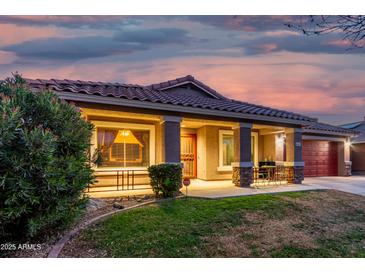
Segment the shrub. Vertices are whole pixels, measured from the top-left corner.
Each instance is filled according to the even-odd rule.
[[[178,164],[160,164],[158,165],[153,165],[148,168],[149,175],[150,179],[150,183],[154,192],[157,196],[168,197],[172,197],[182,186],[182,167]]]
[[[40,237],[52,232],[56,229],[62,229],[72,222],[85,206],[86,198],[83,193],[85,188],[94,181],[93,173],[88,162],[88,152],[93,126],[81,117],[79,111],[73,106],[61,100],[53,93],[49,91],[31,92],[19,75],[16,75],[12,78],[8,78],[0,84],[0,235],[2,239],[20,240],[25,238]]]

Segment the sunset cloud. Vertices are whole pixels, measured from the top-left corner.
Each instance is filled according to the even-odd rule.
[[[17,71],[30,78],[52,78],[120,82],[140,84],[150,84],[192,74],[198,79],[227,96],[235,99],[303,113],[312,116],[316,116],[326,122],[339,123],[360,119],[365,115],[365,56],[363,49],[348,49],[350,45],[334,34],[316,37],[308,37],[287,28],[284,23],[305,20],[305,16],[98,16],[0,16],[0,77],[4,78]]]

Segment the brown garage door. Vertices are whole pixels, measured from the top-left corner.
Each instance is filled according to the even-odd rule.
[[[318,141],[304,140],[303,143],[303,160],[305,163],[304,172],[304,176],[338,176],[338,147],[336,142],[322,141]]]

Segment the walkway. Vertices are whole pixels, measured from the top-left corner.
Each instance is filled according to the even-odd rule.
[[[301,191],[323,189],[333,189],[360,195],[365,196],[365,176],[353,176],[349,177],[321,177],[305,178],[303,184],[295,185],[295,184],[272,186],[256,188],[242,188],[234,186],[231,180],[215,181],[205,181],[196,179],[191,180],[191,184],[188,188],[188,195],[193,197],[214,198],[234,197],[270,193],[275,193],[295,191]],[[94,198],[107,198],[125,196],[153,195],[151,189],[137,189],[139,190],[99,192],[89,193],[90,196]],[[182,192],[185,194],[186,189],[183,187]]]
[[[324,189],[324,187],[313,185],[301,184],[295,185],[295,184],[275,186],[266,187],[258,188],[243,188],[237,187],[233,185],[231,180],[217,181],[205,181],[194,179],[196,180],[192,180],[191,184],[188,188],[188,196],[196,197],[211,198],[216,198],[233,197],[253,195],[261,194],[274,193],[297,191],[313,190],[320,189]],[[185,187],[181,190],[185,195]]]

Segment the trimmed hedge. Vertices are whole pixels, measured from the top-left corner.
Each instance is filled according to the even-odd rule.
[[[89,158],[88,153],[93,126],[82,118],[77,108],[59,99],[54,93],[47,91],[31,92],[18,74],[0,83],[0,240],[22,240],[34,237],[43,237],[65,227],[74,221],[74,219],[85,207],[86,198],[83,194],[85,188],[94,181],[93,172],[88,162]]]
[[[156,165],[153,165],[148,168],[149,175],[152,188],[157,197],[161,196],[164,197],[173,197],[175,193],[181,189],[182,185],[182,167],[178,164],[160,164]]]

